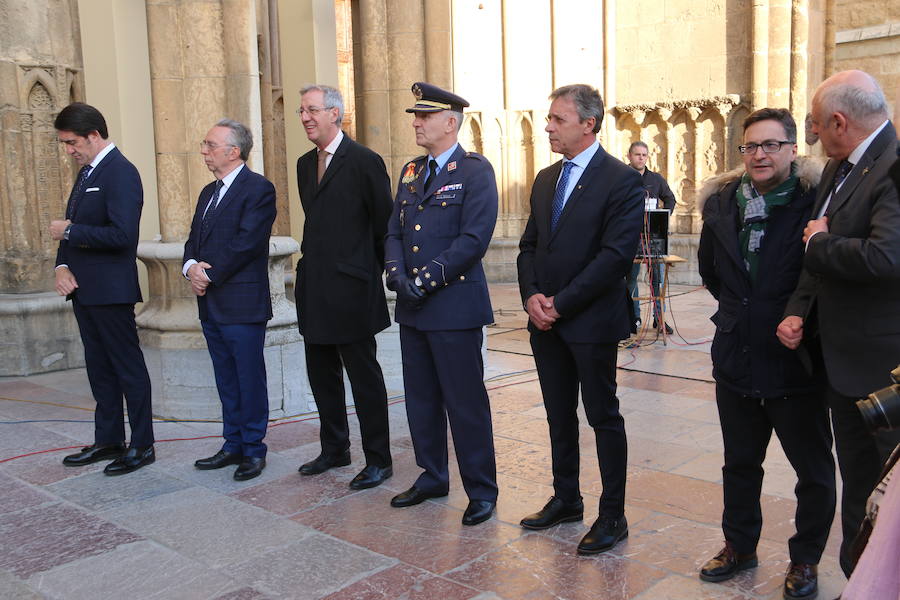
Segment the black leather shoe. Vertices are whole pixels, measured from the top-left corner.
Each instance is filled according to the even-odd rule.
[[[350,489],[358,490],[376,487],[392,476],[392,466],[380,467],[373,465],[367,465],[361,472],[354,477],[349,484]]]
[[[151,464],[155,461],[155,454],[153,446],[143,448],[129,447],[125,453],[105,467],[104,474],[109,476],[126,474],[134,471],[144,466]]]
[[[725,547],[716,555],[711,559],[700,569],[699,576],[701,580],[711,582],[718,582],[727,580],[733,578],[739,571],[747,569],[754,568],[758,565],[758,560],[755,552],[747,554],[740,554],[736,552],[730,542],[726,542]]]
[[[332,456],[322,453],[311,461],[304,464],[298,469],[301,475],[318,475],[332,468],[350,465],[351,461],[349,452],[345,452],[336,456]]]
[[[620,541],[628,536],[628,526],[624,515],[618,518],[613,518],[601,515],[594,523],[587,534],[582,538],[577,548],[578,554],[585,555],[597,554],[610,550]]]
[[[579,521],[583,519],[583,513],[584,507],[581,499],[574,503],[567,504],[559,498],[552,496],[545,506],[538,512],[525,517],[520,521],[520,525],[524,528],[534,530],[543,530],[560,523],[566,522]]]
[[[666,322],[662,325],[664,326],[665,334],[668,335],[673,335],[673,330]],[[653,325],[653,329],[658,329],[658,321],[654,318]]]
[[[195,461],[194,466],[200,470],[209,470],[218,469],[230,465],[240,464],[243,458],[241,454],[231,453],[224,450],[221,450],[213,456]]]
[[[470,500],[462,518],[462,524],[466,526],[471,526],[479,524],[489,519],[492,515],[497,502],[482,500]]]
[[[817,597],[818,592],[817,585],[817,566],[812,564],[804,564],[791,562],[786,575],[783,592],[783,597],[788,600],[810,600]]]
[[[392,498],[390,503],[392,507],[402,508],[416,505],[421,503],[428,499],[446,496],[448,492],[440,493],[436,493],[424,491],[413,486],[404,492]]]
[[[104,445],[99,445],[95,444],[90,446],[82,448],[80,452],[66,456],[62,461],[65,466],[82,466],[105,460],[109,460],[117,458],[124,454],[126,449],[124,444]]]
[[[239,467],[234,472],[233,478],[238,481],[245,481],[259,476],[262,472],[266,465],[265,457],[244,457],[240,463]]]

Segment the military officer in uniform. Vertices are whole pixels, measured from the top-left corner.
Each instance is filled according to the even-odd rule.
[[[491,518],[497,499],[496,471],[489,401],[483,381],[482,327],[494,321],[482,260],[491,238],[497,217],[498,199],[493,167],[482,155],[465,151],[456,141],[467,100],[433,85],[420,82],[412,86],[417,103],[406,111],[414,114],[415,142],[429,153],[404,164],[385,243],[387,287],[397,293],[395,317],[400,326],[407,414],[417,463],[424,471],[410,489],[392,498],[393,507],[408,507],[448,493],[449,483],[446,431],[448,417],[462,481],[470,501],[461,523],[473,526]]]

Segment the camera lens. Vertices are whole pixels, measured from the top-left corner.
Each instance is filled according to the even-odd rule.
[[[865,424],[870,431],[882,429],[890,430],[900,427],[900,385],[894,384],[870,394],[868,398],[857,401],[856,403]]]

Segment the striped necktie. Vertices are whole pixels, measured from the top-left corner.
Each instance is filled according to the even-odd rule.
[[[570,161],[564,161],[562,173],[556,188],[553,200],[551,218],[551,232],[555,229],[557,225],[565,204],[565,194],[569,179],[571,169],[574,163]]]

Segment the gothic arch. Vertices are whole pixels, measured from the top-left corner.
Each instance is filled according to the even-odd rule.
[[[459,137],[461,145],[468,150],[483,154],[483,138],[479,115],[472,113],[466,113],[463,125]]]
[[[697,146],[696,157],[699,175],[701,181],[724,171],[725,161],[725,126],[724,119],[716,107],[708,107],[700,115],[697,120],[696,131]]]
[[[728,116],[728,122],[725,135],[726,142],[725,153],[725,164],[727,169],[732,169],[740,166],[742,162],[737,147],[743,142],[743,122],[750,113],[748,108],[743,104],[735,107]]]

